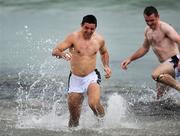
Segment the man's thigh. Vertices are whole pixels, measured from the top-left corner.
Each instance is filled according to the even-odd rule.
[[[99,101],[100,97],[100,85],[96,83],[91,83],[88,87],[87,96],[88,94],[88,100],[93,101]]]
[[[70,106],[74,106],[75,107],[81,105],[83,101],[83,97],[84,98],[82,93],[78,93],[72,92],[68,94],[68,105]]]
[[[153,73],[158,75],[163,74],[169,74],[173,76],[174,78],[174,69],[172,64],[168,62],[166,62],[159,65],[159,66],[154,69]]]

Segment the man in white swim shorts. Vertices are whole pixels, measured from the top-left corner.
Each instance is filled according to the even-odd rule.
[[[71,73],[69,77],[68,103],[69,113],[70,111],[69,127],[75,127],[79,125],[79,121],[80,117],[82,102],[83,102],[84,94],[86,93],[88,97],[88,103],[94,114],[99,117],[103,117],[105,114],[104,109],[100,101],[100,85],[98,84],[100,81],[100,75],[96,69],[96,60],[97,54],[99,51],[104,68],[105,73],[105,78],[110,78],[111,74],[111,70],[109,66],[109,55],[105,43],[104,38],[99,34],[95,32],[97,25],[97,21],[95,15],[85,15],[81,23],[81,29],[77,31],[71,33],[67,36],[63,42],[59,43],[55,49],[53,50],[52,55],[58,58],[62,58],[70,62],[71,69]],[[70,51],[65,51],[68,49]]]
[[[175,30],[172,26],[165,22],[160,20],[160,17],[158,12],[156,8],[152,6],[149,6],[144,9],[144,19],[147,25],[145,29],[144,38],[142,45],[136,52],[126,59],[121,63],[121,68],[123,69],[127,69],[127,66],[133,61],[144,56],[149,50],[150,48],[151,47],[158,59],[161,64],[155,68],[153,72],[152,73],[152,78],[156,81],[157,97],[158,99],[163,96],[163,94],[167,88],[171,87],[176,89],[176,90],[180,91],[180,83],[175,80],[175,70],[178,74],[180,70],[180,64],[178,58],[179,51],[180,47],[180,36]],[[168,60],[172,61],[170,63],[166,63],[167,59]]]

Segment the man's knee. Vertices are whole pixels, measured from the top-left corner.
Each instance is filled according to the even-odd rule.
[[[161,74],[157,75],[154,76],[153,74],[152,77],[155,81],[160,82],[167,79],[168,77],[168,75],[166,74]]]
[[[165,75],[163,74],[155,73],[151,73],[153,74],[151,75],[153,79],[153,80],[158,81]]]
[[[92,110],[96,116],[100,117],[104,117],[105,114],[103,106],[99,103],[89,103],[89,105]]]
[[[158,74],[152,73],[151,75],[152,79],[156,81],[158,76]]]
[[[95,100],[96,101],[88,101],[89,106],[93,111],[97,111],[101,105],[99,101]]]

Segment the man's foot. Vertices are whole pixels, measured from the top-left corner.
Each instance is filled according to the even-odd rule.
[[[103,126],[104,122],[104,118],[102,117],[96,117],[97,121],[95,125],[95,127],[99,127],[98,128]]]

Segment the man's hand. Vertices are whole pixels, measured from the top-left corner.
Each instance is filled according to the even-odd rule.
[[[121,64],[121,68],[125,70],[127,70],[128,67],[127,67],[129,63],[130,65],[131,61],[129,58],[125,59]]]
[[[110,78],[112,73],[110,67],[109,66],[105,66],[104,69],[105,73],[106,71],[105,77],[106,79]]]
[[[68,52],[66,52],[62,54],[62,58],[66,60],[67,61],[71,60],[72,56],[72,54]]]

